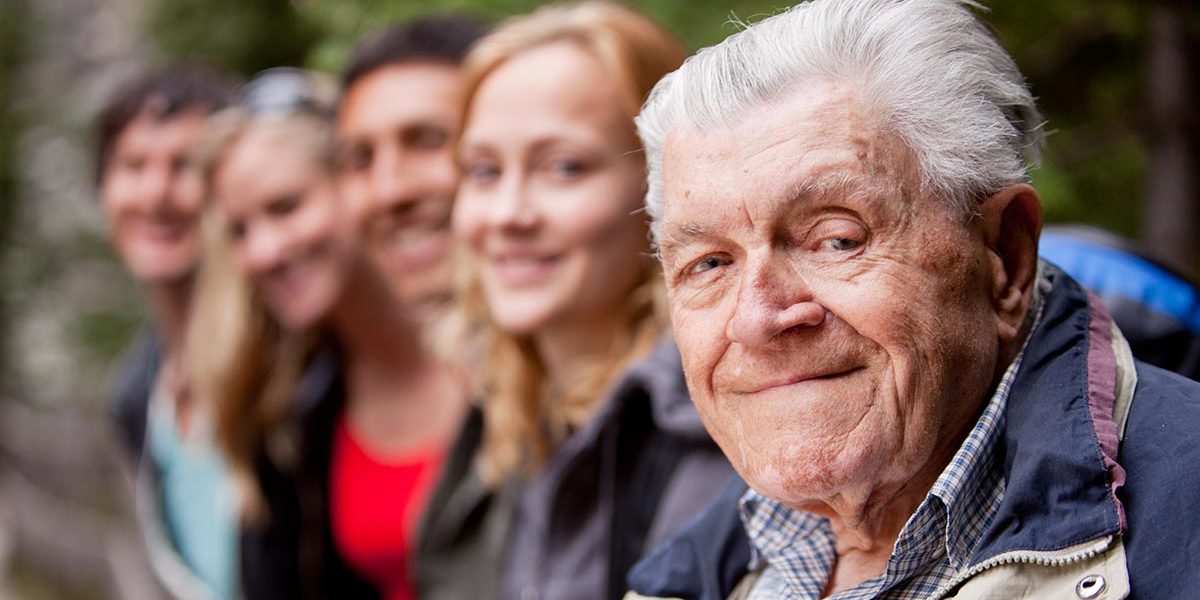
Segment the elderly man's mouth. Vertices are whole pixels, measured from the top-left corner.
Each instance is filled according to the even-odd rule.
[[[752,386],[740,393],[750,395],[793,386],[814,383],[832,381],[847,377],[865,368],[861,366],[857,366],[846,369],[821,371],[816,372],[799,374]]]

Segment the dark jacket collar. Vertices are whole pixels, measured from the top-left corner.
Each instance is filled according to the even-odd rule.
[[[628,574],[629,588],[643,595],[657,597],[684,598],[690,600],[723,600],[745,575],[751,555],[751,548],[737,508],[739,498],[747,491],[747,485],[735,474],[712,502],[677,535],[639,561]]]
[[[642,394],[649,397],[652,418],[657,428],[675,437],[697,442],[712,443],[691,400],[683,374],[680,355],[672,337],[664,334],[658,341],[656,345],[645,357],[634,364],[617,385],[612,395],[619,398],[633,397]]]
[[[1123,474],[1116,462],[1116,432],[1112,417],[1115,388],[1115,358],[1111,343],[1111,318],[1078,284],[1053,266],[1045,267],[1053,289],[1046,299],[1041,327],[1034,331],[1008,401],[1006,428],[1000,446],[1007,487],[1001,506],[971,559],[974,564],[1010,550],[1055,550],[1121,531],[1122,516],[1112,483],[1123,481]],[[1111,436],[1112,448],[1103,448],[1100,440]]]

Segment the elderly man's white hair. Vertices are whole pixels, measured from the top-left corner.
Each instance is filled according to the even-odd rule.
[[[1037,162],[1043,121],[1017,65],[969,10],[983,7],[969,0],[814,0],[761,21],[694,56],[656,85],[636,122],[646,150],[649,169],[647,208],[653,219],[656,239],[662,211],[662,151],[668,135],[676,128],[706,129],[753,117],[753,109],[797,85],[824,82],[852,84],[877,124],[897,134],[917,156],[923,193],[935,194],[966,214],[972,213],[974,202],[1008,184],[1028,181],[1027,162]]]

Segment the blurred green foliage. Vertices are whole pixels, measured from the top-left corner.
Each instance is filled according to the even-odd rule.
[[[1049,123],[1043,167],[1034,173],[1034,182],[1043,196],[1047,220],[1055,222],[1091,222],[1132,238],[1138,234],[1147,152],[1139,131],[1144,77],[1143,50],[1146,44],[1146,6],[1121,0],[1057,0],[1035,3],[1010,0],[992,3],[992,13],[985,17],[1022,69]]]
[[[1145,143],[1139,132],[1144,74],[1143,57],[1146,40],[1146,5],[1125,0],[994,0],[984,17],[1024,71],[1049,121],[1043,167],[1033,175],[1042,194],[1048,220],[1092,222],[1127,236],[1137,237],[1147,158]],[[543,3],[535,0],[442,0],[433,9],[428,1],[413,0],[158,0],[153,33],[170,56],[207,56],[231,70],[247,73],[271,64],[300,64],[336,72],[359,36],[386,23],[430,12],[464,12],[491,21],[530,10]],[[672,28],[692,49],[713,44],[739,29],[738,21],[754,21],[791,4],[780,0],[643,0],[630,2]],[[1193,8],[1191,21],[1199,21]]]
[[[140,315],[121,311],[106,310],[102,308],[81,313],[73,316],[67,327],[68,334],[72,340],[77,340],[85,354],[85,358],[93,364],[111,365],[132,342],[132,333],[137,331],[144,321]]]
[[[273,66],[303,64],[311,49],[326,34],[323,28],[296,11],[294,3],[288,0],[160,0],[154,3],[148,21],[150,37],[166,55],[176,59],[202,59],[235,71],[249,73]]]
[[[338,0],[306,0],[297,4],[297,10],[313,22],[325,24],[326,34],[310,55],[309,65],[315,68],[336,71],[344,61],[356,39],[363,34],[384,24],[430,13],[430,3],[417,0],[363,0],[356,2],[342,2]],[[739,29],[736,20],[752,20],[773,14],[781,9],[779,0],[644,0],[630,3],[668,26],[685,44],[694,49],[713,44]],[[547,2],[531,0],[443,0],[437,4],[437,11],[470,14],[491,23],[509,16],[526,13]]]

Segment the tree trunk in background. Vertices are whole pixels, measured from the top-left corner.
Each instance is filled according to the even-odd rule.
[[[1189,32],[1186,19],[1187,3],[1157,0],[1150,7],[1148,50],[1147,54],[1148,138],[1149,162],[1146,173],[1146,193],[1143,204],[1142,235],[1148,247],[1158,256],[1194,276],[1200,275],[1200,189],[1195,169],[1200,165],[1197,155],[1196,131],[1198,122],[1195,89],[1195,61],[1189,52],[1195,45],[1194,32]]]
[[[28,8],[24,0],[0,0],[0,262],[8,246],[11,231],[16,218],[17,205],[16,194],[17,189],[16,156],[17,137],[20,127],[18,111],[11,92],[16,86],[19,68],[27,48]],[[0,300],[0,388],[7,384],[14,374],[6,355],[10,308],[7,293]]]

